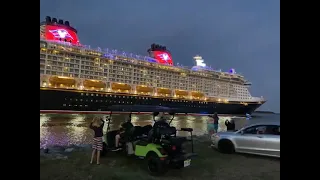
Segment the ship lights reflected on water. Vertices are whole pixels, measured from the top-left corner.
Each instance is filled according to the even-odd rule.
[[[71,115],[61,114],[48,114],[44,115],[40,115],[40,147],[43,147],[55,145],[87,144],[89,144],[92,142],[93,132],[89,127],[93,117],[98,116],[106,120],[106,115],[81,115],[75,114]],[[192,116],[176,115],[172,122],[170,126],[174,126],[178,129],[181,129],[183,127],[189,127],[194,129],[193,134],[196,135],[201,135],[207,133],[207,123],[210,118],[207,116]],[[144,114],[136,115],[132,113],[132,123],[136,126],[144,126],[149,124],[153,124],[153,119],[152,115]],[[128,118],[128,114],[124,115],[117,114],[113,114],[110,124],[110,129],[113,130],[119,129],[120,125]],[[225,131],[226,129],[224,124],[225,120],[238,119],[238,117],[220,116],[219,127],[219,131]],[[190,135],[186,132],[178,132],[178,135],[185,136]],[[106,123],[103,130],[105,134],[107,130],[107,123]],[[172,117],[169,115],[164,115],[169,119]],[[246,121],[244,117],[244,121]]]
[[[86,121],[85,116],[81,115],[73,115],[73,118],[71,119],[66,127],[68,129],[67,132],[66,136],[68,140],[68,144],[69,146],[69,142],[76,142],[78,143],[86,141],[87,137],[88,136],[85,136],[87,130],[88,132],[88,127],[85,125],[87,124]]]

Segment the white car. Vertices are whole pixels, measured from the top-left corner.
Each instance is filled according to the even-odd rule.
[[[241,129],[234,132],[219,132],[215,134],[211,137],[214,147],[218,149],[221,153],[231,153],[235,152],[253,154],[259,155],[276,157],[280,157],[280,122],[267,122],[263,123],[251,124],[246,126]]]

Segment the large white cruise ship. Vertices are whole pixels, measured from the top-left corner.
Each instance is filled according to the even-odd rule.
[[[69,22],[47,16],[45,21],[40,23],[40,112],[71,112],[75,111],[86,112],[107,111],[109,105],[150,105],[165,106],[179,109],[180,113],[187,113],[210,114],[216,112],[220,114],[241,114],[252,113],[266,101],[261,97],[252,97],[248,89],[252,84],[241,75],[236,73],[234,69],[224,72],[213,69],[206,65],[201,56],[194,56],[195,66],[191,68],[174,65],[170,51],[164,46],[152,44],[148,51],[148,57],[111,49],[92,48],[81,44],[78,38],[76,29],[71,26]]]

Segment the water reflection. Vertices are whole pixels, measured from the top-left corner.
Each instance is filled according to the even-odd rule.
[[[106,119],[106,115],[82,115],[74,114],[70,115],[62,114],[40,114],[40,148],[49,145],[66,145],[75,144],[90,143],[92,138],[92,130],[88,128],[88,127],[94,116],[99,116]],[[177,129],[184,127],[190,127],[194,129],[193,135],[201,135],[207,133],[207,122],[210,118],[206,116],[193,116],[177,115],[173,120],[171,125],[177,127]],[[136,126],[144,126],[149,124],[153,124],[153,119],[151,115],[132,115],[132,123]],[[237,117],[226,116],[220,117],[219,126],[219,131],[226,131],[226,128],[224,124],[225,120],[229,120],[234,119],[237,127],[242,127],[246,121],[244,117]],[[114,114],[112,118],[110,125],[110,130],[118,129],[121,123],[125,121],[128,115],[118,115]],[[178,134],[183,136],[188,135],[188,132],[178,132]],[[104,132],[108,131],[107,130],[107,125],[104,126]]]

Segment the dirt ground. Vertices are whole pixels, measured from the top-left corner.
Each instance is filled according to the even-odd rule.
[[[171,170],[161,177],[153,177],[148,174],[143,160],[141,160],[131,157],[125,157],[121,154],[110,153],[105,157],[102,158],[100,165],[93,164],[89,164],[90,156],[91,152],[87,151],[81,152],[72,152],[68,157],[68,159],[56,159],[40,156],[40,179],[43,180],[112,180],[126,180],[130,179],[151,180],[155,179],[168,180],[210,179],[227,180],[243,180],[276,180],[280,179],[280,159],[270,158],[239,154],[222,154],[209,147],[209,142],[205,141],[206,142],[195,142],[195,150],[199,156],[192,160],[191,166],[180,170]]]

